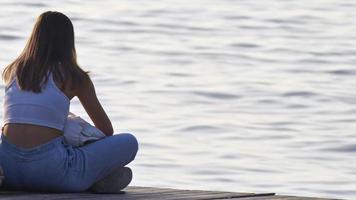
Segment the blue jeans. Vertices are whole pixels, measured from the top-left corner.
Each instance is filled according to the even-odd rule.
[[[105,137],[99,140],[81,147],[75,147],[66,143],[63,136],[58,137],[44,144],[31,148],[24,148],[18,147],[13,144],[1,133],[0,154],[0,163],[4,171],[5,179],[3,189],[42,191],[51,192],[79,192],[87,190],[97,181],[110,174],[116,168],[125,166],[135,158],[138,148],[138,143],[136,139],[132,134],[125,133]]]

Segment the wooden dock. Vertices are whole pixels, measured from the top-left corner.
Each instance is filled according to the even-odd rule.
[[[242,200],[332,200],[330,199],[315,198],[307,197],[285,196],[276,195],[273,193],[242,193],[230,192],[214,191],[192,190],[181,190],[166,188],[140,187],[134,187],[132,186],[125,189],[123,194],[96,194],[88,192],[78,193],[42,193],[19,191],[0,191],[0,199],[13,200],[34,200],[38,199],[45,200],[59,200],[82,199],[125,200],[217,200],[221,199]]]

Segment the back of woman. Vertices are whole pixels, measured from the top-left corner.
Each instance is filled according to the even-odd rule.
[[[5,82],[4,115],[0,148],[0,178],[2,172],[5,177],[3,187],[16,190],[59,191],[63,192],[84,191],[90,188],[97,192],[118,192],[130,183],[132,176],[132,171],[125,166],[134,159],[138,148],[137,140],[131,133],[113,134],[113,129],[109,118],[98,100],[93,83],[88,73],[77,64],[73,26],[69,18],[62,13],[49,11],[38,16],[32,32],[23,51],[20,56],[7,66],[3,72],[3,78]],[[76,148],[64,142],[63,129],[69,112],[70,100],[76,95],[96,127],[108,136],[100,140],[80,148]]]
[[[3,129],[3,133],[7,138],[10,141],[17,146],[25,148],[31,148],[47,142],[63,134],[64,123],[65,123],[69,111],[70,97],[59,89],[54,80],[52,73],[48,73],[47,77],[47,82],[39,93],[35,93],[21,90],[16,77],[13,77],[9,83],[5,88]]]

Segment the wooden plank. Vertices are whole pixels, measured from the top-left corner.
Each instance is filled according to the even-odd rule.
[[[236,193],[216,191],[212,191],[192,190],[180,190],[165,188],[140,188],[130,187],[126,192],[126,199],[160,199],[169,200],[173,199],[177,200],[190,199],[198,199],[202,200],[206,199],[223,198],[230,198],[237,195],[241,194],[246,195],[246,193]]]
[[[139,187],[138,187],[128,187],[125,191],[125,195],[115,194],[94,194],[89,192],[77,193],[42,193],[19,191],[0,191],[0,199],[43,199],[47,200],[52,199],[108,199],[130,200],[132,199],[138,200],[143,199],[148,200],[152,199],[173,200],[195,199],[199,200],[212,199],[223,199],[236,197],[242,195],[244,196],[249,195],[254,195],[251,193],[239,193],[227,192],[215,191],[193,190],[181,190],[166,188]]]
[[[262,193],[258,194],[250,193],[241,193],[233,192],[215,191],[193,190],[187,190],[185,189],[181,190],[166,188],[140,187],[129,187],[125,190],[125,194],[96,194],[88,192],[76,193],[44,193],[20,191],[0,191],[0,199],[13,200],[34,200],[38,199],[45,200],[67,200],[80,199],[117,200],[187,200],[216,200],[220,199],[243,200],[326,200],[328,199],[312,198],[305,197],[283,196],[275,196],[274,193]]]
[[[133,199],[140,199],[138,198],[147,199],[163,199],[167,200],[172,199],[200,199],[225,198],[230,198],[237,195],[242,194],[247,194],[245,193],[233,193],[229,192],[213,191],[191,190],[180,190],[164,188],[165,189],[159,188],[146,188],[142,191],[143,188],[138,188],[132,187],[125,191],[127,191],[127,197],[129,197]]]
[[[237,198],[233,198],[230,200],[342,200],[340,199],[329,199],[313,197],[307,197],[289,196],[280,195],[276,195],[274,196],[267,196],[255,197]]]

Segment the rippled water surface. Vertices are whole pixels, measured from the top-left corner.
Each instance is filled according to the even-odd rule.
[[[20,54],[30,33],[36,17],[45,10],[57,10],[63,12],[71,18],[75,27],[78,62],[85,69],[90,71],[99,98],[112,121],[116,132],[133,132],[140,140],[140,150],[136,161],[131,164],[135,174],[134,185],[223,190],[243,192],[272,192],[295,195],[331,197],[354,199],[356,195],[356,51],[356,2],[348,0],[306,0],[292,1],[270,0],[257,1],[239,0],[198,0],[116,1],[112,0],[90,1],[69,0],[63,1],[20,1],[0,0],[0,64],[2,68]],[[89,120],[76,97],[71,103],[71,110]]]

